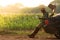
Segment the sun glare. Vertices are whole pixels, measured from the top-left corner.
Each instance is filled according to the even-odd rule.
[[[0,6],[6,7],[5,6],[17,3],[20,3],[27,7],[35,7],[43,4],[43,5],[47,6],[49,3],[53,1],[54,0],[0,0]]]
[[[27,1],[22,1],[22,3],[24,6],[31,7],[35,7],[41,5],[43,5],[48,6],[50,3],[51,2],[54,0],[29,0]]]

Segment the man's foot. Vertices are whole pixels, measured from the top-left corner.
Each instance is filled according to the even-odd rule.
[[[34,36],[32,35],[28,35],[29,38],[34,38]]]

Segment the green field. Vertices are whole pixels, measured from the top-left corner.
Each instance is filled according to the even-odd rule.
[[[31,30],[35,28],[37,24],[39,24],[40,21],[37,16],[41,16],[40,17],[42,16],[39,14],[22,14],[24,15],[18,14],[12,14],[14,15],[11,14],[6,16],[0,15],[0,30]]]

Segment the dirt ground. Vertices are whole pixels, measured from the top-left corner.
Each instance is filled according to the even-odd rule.
[[[5,34],[7,35],[0,35],[0,40],[60,40],[58,39],[57,39],[53,36],[49,36],[49,37],[45,35],[42,36],[38,35],[34,38],[30,38],[26,35],[11,35],[7,34],[9,35]]]
[[[60,40],[60,39],[58,39],[54,35],[51,35],[44,32],[44,31],[38,33],[37,35],[35,36],[35,38],[30,38],[27,35],[29,35],[31,33],[31,31],[21,31],[21,32],[20,31],[18,32],[20,34],[10,33],[8,32],[8,33],[4,33],[4,32],[3,33],[2,32],[0,33],[0,40]],[[20,33],[19,32],[20,32]]]

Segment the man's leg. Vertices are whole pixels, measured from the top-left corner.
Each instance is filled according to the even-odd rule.
[[[30,38],[34,38],[37,33],[38,33],[39,29],[41,29],[42,25],[42,23],[38,25],[32,34],[28,35]]]

